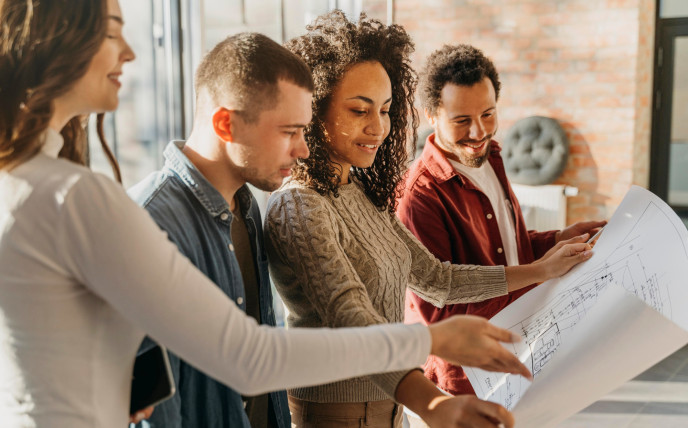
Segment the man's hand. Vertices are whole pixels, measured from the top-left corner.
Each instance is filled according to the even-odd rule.
[[[555,238],[556,243],[567,240],[586,233],[590,236],[593,236],[599,229],[607,224],[607,221],[587,221],[583,222],[578,222],[556,233]]]
[[[514,427],[514,419],[512,414],[502,406],[494,403],[481,400],[474,396],[470,395],[461,395],[452,397],[446,396],[438,397],[434,399],[429,410],[424,419],[425,422],[432,428],[447,428],[451,427],[480,428],[497,428],[501,426],[508,428]]]
[[[476,367],[490,371],[519,374],[529,379],[533,378],[529,371],[518,359],[515,355],[502,346],[500,342],[512,343],[520,341],[520,337],[507,330],[496,327],[482,317],[467,315],[460,315],[451,317],[428,326],[432,337],[431,353],[456,365],[464,365]]]

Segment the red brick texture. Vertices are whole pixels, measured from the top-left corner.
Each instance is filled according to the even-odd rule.
[[[571,148],[568,166],[557,182],[579,187],[580,195],[569,200],[568,222],[609,217],[632,183],[647,187],[655,4],[654,0],[424,0],[394,0],[394,21],[407,29],[416,43],[415,66],[420,67],[429,53],[447,43],[469,43],[483,50],[496,64],[503,84],[499,104],[500,136],[517,120],[528,116],[539,115],[557,118],[570,138]],[[386,1],[368,0],[362,6],[377,18],[386,20]]]

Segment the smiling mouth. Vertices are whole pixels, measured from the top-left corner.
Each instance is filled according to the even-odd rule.
[[[112,73],[114,74],[109,74],[107,77],[110,81],[117,85],[118,87],[121,86],[121,82],[119,80],[121,73]]]
[[[358,146],[369,149],[376,149],[380,146],[377,144],[363,144],[357,143]]]
[[[478,150],[484,147],[484,146],[489,140],[490,139],[485,139],[478,142],[473,143],[465,142],[459,142],[460,145],[467,147],[473,150]]]

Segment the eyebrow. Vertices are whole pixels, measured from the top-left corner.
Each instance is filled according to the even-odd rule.
[[[349,98],[346,100],[358,99],[363,101],[369,104],[374,104],[373,100],[367,97],[363,96],[357,96]],[[392,101],[392,97],[391,97],[386,100],[385,100],[383,104],[386,104]]]
[[[108,19],[111,19],[123,25],[124,25],[124,21],[123,20],[120,16],[112,15],[108,15]]]
[[[302,124],[287,124],[285,125],[281,125],[278,127],[283,128],[304,128],[308,125]]]

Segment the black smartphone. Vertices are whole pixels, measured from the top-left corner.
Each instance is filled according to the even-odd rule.
[[[130,409],[130,414],[133,414],[150,406],[153,406],[173,396],[175,392],[175,386],[166,349],[161,346],[157,345],[138,355],[135,361],[133,373]]]

